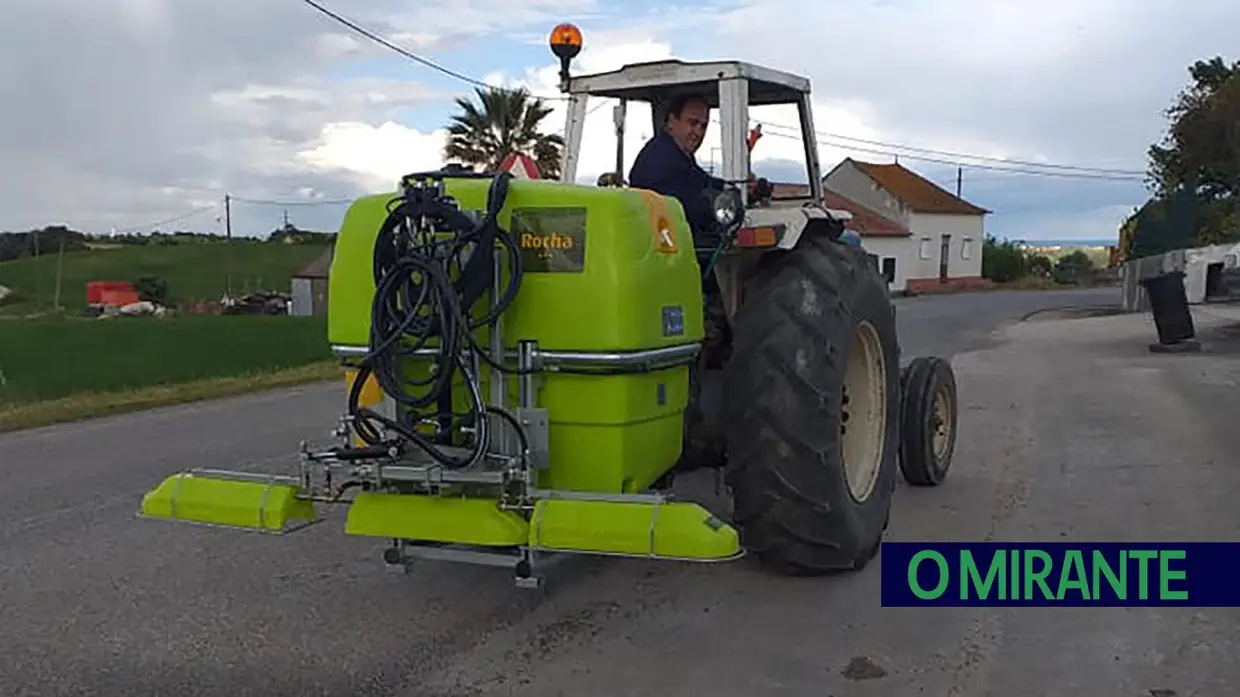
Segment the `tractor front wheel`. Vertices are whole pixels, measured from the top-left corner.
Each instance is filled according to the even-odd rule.
[[[937,486],[946,479],[954,453],[957,431],[957,389],[954,375],[950,362],[940,357],[916,357],[904,370],[902,376],[902,398],[900,467],[906,483],[915,486]]]
[[[734,520],[745,547],[771,568],[794,575],[815,575],[837,570],[862,568],[875,555],[887,525],[898,468],[897,457],[900,422],[900,367],[894,313],[885,283],[861,251],[816,235],[803,237],[795,250],[767,254],[744,284],[744,301],[732,321],[733,349],[724,377],[728,460],[725,471],[734,499]]]

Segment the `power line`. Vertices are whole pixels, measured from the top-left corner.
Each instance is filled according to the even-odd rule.
[[[896,149],[957,158],[963,158],[1010,165],[1051,169],[1096,174],[1139,176],[1143,177],[1146,173],[1139,170],[1121,169],[1036,162],[978,155],[877,141],[821,131],[816,131],[816,136],[871,145],[883,146]],[[772,127],[799,131],[799,128],[777,124],[763,123]]]
[[[202,213],[218,208],[218,204],[209,204],[211,205],[201,206],[189,212],[165,219],[142,225],[116,230],[114,234],[127,234],[153,228],[162,227],[173,223],[182,221],[196,216]]]
[[[334,21],[347,27],[353,31],[405,57],[450,77],[478,86],[489,87],[486,83],[447,68],[414,53],[359,25],[351,20],[336,13],[313,0],[301,0],[307,5]]]
[[[836,143],[815,139],[816,144],[845,150],[952,166],[969,168],[1020,175],[1045,176],[1072,179],[1082,179],[1112,181],[1143,181],[1144,176],[1136,173],[1126,175],[1068,171],[1049,171],[1015,167],[1004,167],[924,156],[908,154],[853,145],[846,143]],[[769,135],[800,141],[802,136],[777,132],[773,132]],[[755,121],[765,126],[788,128],[777,124]]]
[[[466,83],[487,89],[507,89],[489,84],[483,81],[445,67],[413,52],[337,13],[325,7],[314,0],[302,0],[302,2],[334,21],[350,29],[356,33],[426,67]],[[538,97],[539,99],[565,101],[565,97],[557,95]]]

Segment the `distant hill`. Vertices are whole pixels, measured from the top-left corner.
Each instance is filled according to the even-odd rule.
[[[134,281],[142,275],[162,276],[168,284],[170,302],[177,303],[193,300],[217,300],[224,294],[230,274],[234,293],[249,290],[275,290],[289,292],[291,277],[324,252],[327,244],[235,241],[206,241],[189,244],[153,245],[123,245],[114,247],[81,249],[65,254],[61,278],[61,305],[71,311],[86,308],[85,284],[90,281]],[[56,287],[58,254],[46,253],[40,256],[0,262],[0,283],[14,292],[0,307],[0,313],[8,314],[53,308]]]
[[[1059,239],[1037,240],[1025,240],[1025,245],[1033,247],[1050,247],[1054,246],[1063,247],[1100,247],[1113,246],[1117,244],[1117,239],[1113,238],[1107,239]]]

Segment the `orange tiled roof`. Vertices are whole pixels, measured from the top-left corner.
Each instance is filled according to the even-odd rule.
[[[862,162],[850,159],[852,164],[897,198],[903,201],[913,212],[937,214],[978,215],[986,214],[992,212],[962,199],[899,164],[881,164]]]

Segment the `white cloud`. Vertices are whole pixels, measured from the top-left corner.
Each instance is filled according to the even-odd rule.
[[[299,157],[300,161],[311,163],[322,171],[341,169],[360,174],[372,181],[383,181],[385,186],[401,175],[415,169],[432,169],[442,165],[441,153],[446,135],[442,128],[428,134],[393,122],[387,122],[377,127],[362,123],[332,124],[325,127],[318,141]],[[592,181],[615,165],[615,144],[611,100],[594,100],[590,105],[578,174],[579,181]],[[627,63],[671,58],[670,46],[649,39],[628,43],[614,43],[596,34],[574,63],[576,72],[599,72],[617,68]],[[487,84],[512,87],[525,86],[537,97],[551,97],[552,112],[543,123],[546,132],[562,132],[567,110],[565,102],[558,99],[558,66],[529,69],[521,76],[506,76],[501,72],[488,73],[482,80]],[[651,133],[649,110],[630,106],[627,123],[641,125],[626,132],[625,146],[628,164]]]
[[[425,133],[388,121],[376,127],[366,123],[356,122],[334,123],[324,126],[318,140],[296,155],[296,162],[319,172],[345,171],[355,178],[358,183],[369,190],[386,191],[393,189],[403,175],[417,171],[434,170],[442,166],[441,152],[447,132],[441,130]]]

